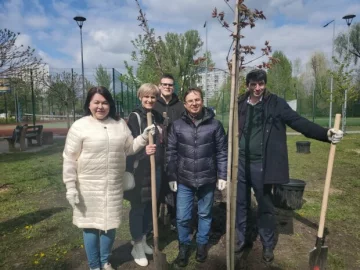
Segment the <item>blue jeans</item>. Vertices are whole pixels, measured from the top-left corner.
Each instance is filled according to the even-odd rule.
[[[137,242],[141,240],[143,236],[150,232],[152,229],[152,205],[151,201],[144,203],[131,203],[131,208],[129,214],[129,221],[130,231],[133,241]],[[156,192],[158,198],[160,190],[161,182],[161,167],[156,167]]]
[[[101,231],[97,229],[84,229],[83,231],[84,245],[86,253],[88,260],[89,267],[92,269],[100,268],[104,266],[108,261],[108,259],[111,253],[112,248],[115,238],[116,230],[114,229],[108,230],[105,234],[105,231]]]
[[[212,184],[208,184],[200,187],[199,188],[189,187],[182,184],[178,184],[177,197],[177,223],[179,242],[181,244],[190,245],[190,241],[192,213],[194,202],[195,194],[198,198],[198,215],[199,219],[198,224],[198,229],[196,242],[203,245],[208,243],[212,219],[212,209],[214,198],[215,183]]]

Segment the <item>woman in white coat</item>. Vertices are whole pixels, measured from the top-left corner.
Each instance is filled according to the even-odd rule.
[[[154,133],[154,126],[147,128],[138,136],[134,139],[125,121],[116,115],[115,103],[109,91],[104,87],[93,87],[88,92],[84,106],[85,116],[74,122],[68,133],[63,154],[63,180],[67,188],[66,197],[73,209],[73,224],[83,229],[84,244],[90,269],[113,269],[108,261],[115,237],[115,229],[121,224],[121,213],[123,197],[123,183],[122,179],[126,166],[126,156],[131,155],[139,151],[147,144],[149,131]],[[152,146],[146,146],[146,152],[153,151]]]

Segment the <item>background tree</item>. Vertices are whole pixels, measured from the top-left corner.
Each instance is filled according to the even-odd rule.
[[[311,96],[315,95],[314,97],[315,109],[314,114],[317,116],[325,116],[328,114],[329,102],[330,98],[329,83],[329,79],[330,77],[328,72],[329,66],[325,54],[322,52],[316,52],[312,54],[308,65],[312,73],[313,79],[313,86],[312,84],[313,91],[311,92]]]
[[[349,53],[351,54],[350,59],[351,60],[352,60],[356,65],[360,57],[360,22],[358,22],[353,25],[350,30],[350,42]],[[341,33],[336,37],[335,42],[335,48],[337,53],[339,53],[340,57],[341,57],[346,54],[347,50],[348,38],[348,32],[344,33]]]
[[[95,75],[95,79],[98,86],[103,86],[109,90],[110,92],[110,88],[112,81],[111,75],[107,72],[106,68],[104,68],[101,64],[96,68]]]
[[[210,54],[198,56],[203,44],[197,30],[189,30],[182,34],[172,33],[166,33],[164,37],[156,37],[154,29],[151,29],[138,1],[136,0],[139,10],[139,15],[137,19],[144,34],[131,41],[135,49],[132,55],[132,60],[136,62],[138,67],[135,74],[134,70],[130,75],[128,67],[127,79],[132,80],[135,76],[138,83],[149,82],[157,84],[160,78],[163,73],[171,73],[175,79],[175,89],[181,97],[182,91],[195,83],[199,78],[200,67],[205,65],[204,61]],[[211,59],[208,58],[208,62],[212,62]]]
[[[93,83],[89,80],[86,78],[84,78],[85,90],[87,91],[91,88],[95,86],[94,83]]]
[[[156,48],[158,48],[158,59],[161,59],[162,69],[157,68],[157,63],[155,60],[155,56],[151,49],[145,36],[140,35],[134,40],[132,42],[136,50],[132,53],[132,60],[138,63],[138,67],[136,73],[137,80],[141,82],[151,82],[157,84],[163,72],[166,73],[170,73],[174,76],[176,84],[176,88],[181,94],[182,90],[187,88],[195,83],[199,77],[198,75],[200,67],[204,65],[205,55],[198,59],[194,59],[198,55],[203,44],[203,43],[197,30],[189,30],[183,34],[171,33],[167,33],[163,39],[159,37],[156,41]],[[129,77],[135,77],[133,72],[131,76],[128,72]]]
[[[345,109],[343,105],[345,100],[345,92],[347,89],[347,107],[355,100],[359,99],[359,94],[356,90],[355,82],[353,74],[354,70],[349,68],[350,62],[348,55],[343,61],[339,61],[337,58],[333,57],[334,65],[334,71],[330,71],[333,76],[334,80],[334,86],[333,99],[338,108],[338,109],[342,108],[342,115],[345,116],[347,115]],[[346,119],[344,116],[342,120],[343,121],[342,128],[346,132]]]
[[[30,47],[25,48],[23,45],[19,46],[15,44],[18,37],[21,33],[15,33],[8,29],[0,29],[0,77],[12,77],[21,75],[24,70],[33,69],[38,69],[41,65],[41,60],[35,56],[35,50]]]
[[[268,80],[267,85],[271,92],[275,93],[280,96],[287,100],[293,100],[296,96],[296,92],[293,84],[292,75],[292,65],[289,59],[285,55],[282,51],[275,51],[272,56],[278,60],[278,62],[272,65],[268,72]]]
[[[49,77],[49,87],[47,93],[47,98],[51,100],[56,107],[58,111],[66,115],[67,127],[70,128],[70,113],[75,114],[75,104],[77,97],[82,94],[80,84],[81,80],[81,76],[76,73],[64,72]]]

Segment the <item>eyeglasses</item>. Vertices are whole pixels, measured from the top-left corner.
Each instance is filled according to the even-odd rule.
[[[167,86],[172,87],[173,85],[174,84],[165,83],[161,83],[162,86],[167,87]]]
[[[191,100],[185,101],[186,103],[190,105],[194,103],[195,105],[195,103],[199,103],[203,100],[199,99],[194,99],[196,100]]]

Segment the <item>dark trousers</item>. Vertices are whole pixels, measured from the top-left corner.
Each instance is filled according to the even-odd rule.
[[[141,199],[135,201],[131,201],[131,208],[129,214],[129,219],[130,231],[133,241],[137,242],[141,240],[143,236],[152,231],[152,202],[150,197],[149,201],[145,202],[141,202]],[[161,167],[156,167],[156,192],[158,198],[159,194],[161,182]]]
[[[237,200],[236,223],[236,229],[239,243],[247,241],[247,242],[251,242],[251,187],[253,188],[258,205],[257,220],[257,226],[261,241],[264,247],[274,247],[275,241],[275,228],[276,224],[274,207],[272,200],[272,185],[264,185],[262,178],[263,171],[261,162],[255,163],[246,162],[242,159],[239,159],[238,179],[237,190]]]
[[[159,212],[161,203],[165,203],[167,207],[168,214],[173,225],[176,225],[176,199],[177,195],[176,193],[171,191],[169,187],[169,183],[165,171],[162,176],[162,181],[159,198],[158,203],[158,214]]]

